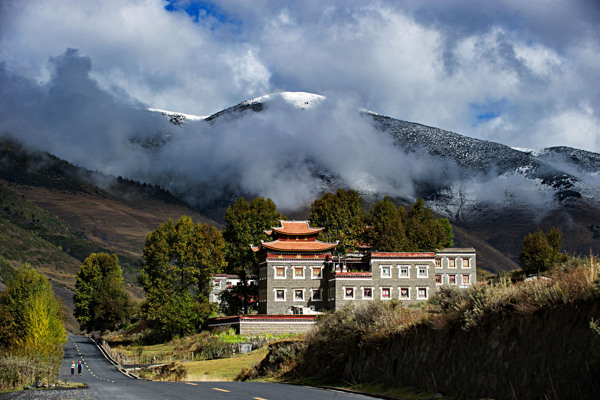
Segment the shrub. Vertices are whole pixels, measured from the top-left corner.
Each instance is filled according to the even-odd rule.
[[[304,353],[306,345],[303,341],[297,340],[286,340],[273,343],[269,345],[269,351],[263,360],[254,367],[249,369],[244,368],[236,378],[239,382],[258,378],[259,377],[278,377],[286,375],[294,369]]]
[[[346,307],[331,314],[322,316],[318,321],[316,329],[309,333],[306,338],[306,353],[299,364],[300,370],[310,370],[319,371],[322,378],[334,380],[340,377],[341,371],[338,366],[345,364],[350,349],[355,348],[363,341],[367,341],[382,337],[389,336],[404,330],[423,320],[426,316],[426,312],[419,309],[411,309],[404,307],[399,301],[375,301],[364,305]]]
[[[28,385],[32,385],[36,382],[43,382],[50,384],[59,373],[60,358],[56,357],[22,356],[8,354],[0,356],[0,389],[20,389]]]
[[[469,329],[499,314],[510,312],[530,313],[541,308],[583,300],[600,295],[600,278],[598,264],[593,257],[589,259],[572,259],[549,272],[547,276],[539,276],[532,280],[520,282],[514,284],[506,278],[501,279],[487,286],[475,286],[465,290],[444,287],[430,299],[430,311],[435,314],[431,319],[431,323],[436,327],[445,327],[453,325],[459,325],[464,329]]]

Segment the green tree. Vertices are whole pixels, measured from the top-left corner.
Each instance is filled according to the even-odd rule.
[[[262,241],[271,240],[265,231],[280,225],[280,220],[286,219],[277,209],[275,204],[271,199],[260,197],[247,201],[240,196],[234,204],[227,208],[225,215],[226,225],[222,233],[227,246],[225,250],[227,265],[227,272],[239,275],[241,280],[235,289],[236,295],[230,299],[233,303],[241,302],[241,306],[229,307],[227,313],[231,313],[234,308],[238,313],[248,314],[250,301],[258,296],[258,286],[249,284],[248,275],[258,276],[258,258],[250,246],[257,245]]]
[[[398,208],[387,195],[383,200],[376,202],[370,210],[367,218],[368,228],[365,232],[365,242],[370,244],[373,248],[379,251],[385,251],[394,252],[407,250],[408,240],[403,219],[406,213],[403,208]]]
[[[250,311],[249,309],[250,305],[255,304],[258,297],[258,286],[253,282],[251,282],[246,285],[237,285],[226,289],[221,292],[219,296],[219,311],[225,315],[238,315],[243,313],[246,314]]]
[[[3,327],[0,331],[0,347],[19,354],[37,355],[46,357],[51,356],[59,356],[67,339],[64,322],[64,315],[62,303],[53,293],[51,284],[45,276],[32,268],[28,263],[17,270],[15,274],[8,282],[5,290],[0,297],[0,315],[4,317],[0,322]],[[13,330],[12,334],[7,333],[7,328]]]
[[[122,271],[116,254],[98,253],[92,253],[84,262],[77,273],[76,284],[76,294],[74,295],[75,315],[78,319],[82,330],[113,330],[126,321],[130,316],[131,307],[129,298],[125,289],[122,276]]]
[[[551,227],[546,234],[547,241],[550,246],[552,250],[551,261],[551,265],[555,265],[561,254],[560,252],[563,243],[562,232],[559,228],[555,227]]]
[[[424,200],[419,198],[415,202],[411,207],[405,219],[406,233],[408,240],[407,250],[412,251],[433,251],[444,248],[454,246],[452,227],[448,220],[444,218],[436,219],[434,214],[425,204]]]
[[[286,219],[277,209],[275,204],[271,199],[260,197],[247,201],[240,196],[234,204],[228,207],[225,213],[225,219],[226,225],[223,230],[223,236],[226,242],[226,250],[227,272],[235,274],[258,274],[258,258],[249,245],[258,245],[262,240],[266,241],[271,239],[265,231],[280,225],[280,220]]]
[[[309,219],[311,226],[324,228],[324,231],[319,235],[319,239],[328,242],[332,242],[339,241],[338,251],[343,254],[357,249],[363,238],[363,232],[365,228],[365,214],[363,208],[363,200],[356,191],[340,189],[334,194],[330,193],[326,193],[311,204],[311,208]]]
[[[214,311],[208,301],[214,274],[220,272],[225,265],[225,243],[221,232],[214,226],[199,223],[194,225],[190,217],[183,216],[175,223],[169,219],[148,235],[143,250],[144,265],[140,274],[140,282],[146,294],[146,299],[141,308],[141,315],[157,332],[165,337],[170,337],[176,334],[185,335],[197,330],[200,323]]]
[[[562,233],[559,228],[551,227],[546,234],[539,228],[533,233],[528,233],[524,238],[519,257],[519,261],[525,273],[534,273],[543,272],[562,258],[561,250],[562,242]]]

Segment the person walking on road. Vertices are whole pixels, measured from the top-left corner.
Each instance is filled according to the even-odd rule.
[[[79,361],[77,369],[78,369],[78,375],[80,375],[81,377],[82,371],[82,365],[81,361]]]
[[[74,375],[75,369],[75,363],[73,360],[70,367],[71,371],[71,375]]]

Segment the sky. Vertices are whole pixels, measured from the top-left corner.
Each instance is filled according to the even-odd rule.
[[[90,2],[75,0],[4,0],[0,8],[0,61],[8,71],[43,84],[51,78],[51,61],[71,47],[92,61],[90,74],[102,89],[122,92],[147,106],[205,116],[250,98],[278,91],[299,91],[352,96],[362,106],[375,112],[513,146],[532,148],[566,145],[600,153],[600,3],[593,0],[504,0],[485,2],[475,0],[425,1],[290,0],[218,1],[103,0]]]
[[[391,1],[321,0],[188,1],[180,0],[4,0],[0,2],[0,134],[10,133],[28,144],[90,169],[160,184],[178,193],[197,197],[200,189],[208,202],[233,186],[240,191],[265,195],[290,209],[307,203],[323,189],[313,178],[317,169],[326,168],[351,187],[392,194],[413,194],[412,182],[427,177],[435,178],[452,168],[429,162],[423,155],[397,154],[391,142],[355,113],[362,107],[377,113],[515,147],[534,149],[555,146],[569,146],[600,153],[600,4],[593,0],[460,0],[444,1],[422,0]],[[197,123],[177,128],[160,115],[146,112],[147,107],[207,116],[248,99],[284,91],[307,92],[327,96],[320,106],[299,114],[279,104],[267,113],[215,126]],[[503,192],[529,183],[486,181],[484,193],[491,187]],[[152,146],[167,137],[161,149]],[[190,184],[198,189],[190,195]]]

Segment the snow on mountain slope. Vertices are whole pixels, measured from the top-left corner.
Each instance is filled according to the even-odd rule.
[[[325,96],[304,92],[281,92],[267,95],[245,101],[239,104],[248,105],[259,103],[266,104],[282,100],[283,101],[300,109],[308,109],[318,105],[321,101],[325,99]]]
[[[549,202],[583,197],[597,199],[600,189],[600,155],[576,149],[561,147],[539,150],[516,149],[502,144],[469,137],[437,128],[391,118],[363,109],[356,112],[370,120],[370,125],[391,137],[400,157],[411,155],[417,159],[427,157],[422,163],[438,163],[443,171],[434,176],[430,174],[414,177],[415,193],[406,193],[407,197],[418,196],[446,201],[437,208],[445,214],[451,215],[458,212],[456,207],[449,207],[451,198],[458,196],[474,203],[485,201],[501,202],[511,200],[518,201],[520,197],[530,203],[534,201],[548,207]],[[320,95],[303,92],[283,92],[266,95],[245,101],[205,118],[210,123],[226,124],[237,120],[237,129],[244,126],[245,111],[274,113],[284,109],[290,119],[299,110],[313,110],[324,107],[328,99]],[[326,162],[307,154],[304,163],[317,183],[315,187],[327,188],[344,186],[356,189],[367,195],[386,193],[403,196],[394,190],[394,181],[385,181],[364,170],[343,178],[344,173],[331,168]],[[162,111],[174,124],[181,125],[186,121],[186,114]],[[262,129],[282,130],[281,126],[271,129],[267,123]],[[419,165],[413,164],[414,169],[419,169]],[[506,195],[500,196],[502,190]]]
[[[242,102],[234,106],[216,113],[206,118],[207,121],[212,121],[224,116],[235,117],[240,112],[251,110],[258,112],[271,105],[287,105],[297,109],[310,109],[316,106],[327,98],[321,95],[304,92],[281,92],[262,96]]]
[[[153,108],[148,108],[148,111],[161,113],[162,115],[167,116],[170,120],[170,122],[176,125],[182,126],[185,120],[193,121],[197,121],[204,120],[208,117],[206,116],[200,116],[189,114],[172,111],[165,110]]]

